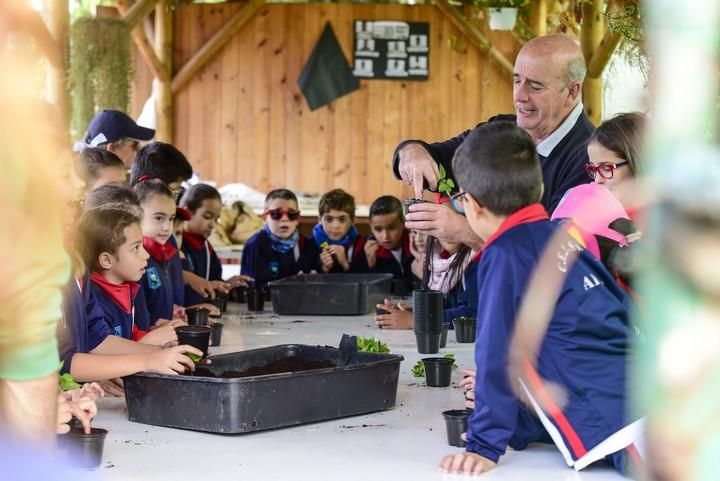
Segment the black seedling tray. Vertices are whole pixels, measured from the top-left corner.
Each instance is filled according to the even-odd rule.
[[[282,315],[359,315],[373,312],[376,304],[380,303],[390,294],[392,274],[309,274],[293,276],[269,283],[274,313]]]
[[[346,365],[340,366],[340,352],[337,348],[291,344],[213,356],[211,365],[200,367],[194,376],[184,375],[174,376],[143,373],[124,378],[129,420],[141,423],[216,433],[243,433],[285,427],[390,409],[395,405],[401,356],[389,354],[355,352]],[[232,375],[251,374],[246,377],[216,377],[228,372]],[[292,372],[286,370],[299,368],[310,369]],[[262,374],[272,370],[285,372]]]

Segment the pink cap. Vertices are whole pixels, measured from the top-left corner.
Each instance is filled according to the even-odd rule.
[[[567,191],[552,215],[551,220],[562,219],[571,219],[576,226],[580,229],[580,233],[584,240],[585,247],[599,258],[599,252],[593,252],[597,247],[597,240],[587,238],[581,234],[586,233],[592,236],[602,236],[615,241],[623,247],[627,246],[628,242],[625,236],[609,227],[612,222],[618,219],[630,219],[624,208],[617,198],[606,188],[599,184],[591,183],[575,187]]]

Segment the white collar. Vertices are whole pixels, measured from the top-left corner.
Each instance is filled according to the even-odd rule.
[[[583,105],[580,101],[555,131],[549,136],[536,146],[537,153],[541,156],[548,157],[556,147],[565,137],[575,125],[583,110]]]

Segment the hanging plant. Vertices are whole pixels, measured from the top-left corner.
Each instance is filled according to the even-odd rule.
[[[80,18],[72,24],[70,35],[70,58],[69,77],[72,100],[72,132],[74,137],[81,136],[95,113],[102,109],[114,109],[127,112],[130,102],[131,83],[133,76],[133,68],[130,32],[125,22],[120,19],[102,16],[94,18],[86,17]]]

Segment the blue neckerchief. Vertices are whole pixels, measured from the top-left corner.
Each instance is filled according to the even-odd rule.
[[[332,245],[340,245],[347,247],[355,241],[358,236],[358,232],[355,226],[353,224],[344,237],[338,240],[330,240],[323,228],[321,223],[317,223],[313,229],[313,237],[318,247],[323,248],[323,244]]]
[[[298,242],[299,238],[299,234],[297,229],[290,238],[286,239],[282,239],[273,234],[270,229],[267,223],[263,228],[264,232],[267,234],[271,241],[272,249],[280,253],[285,253],[294,249]]]

